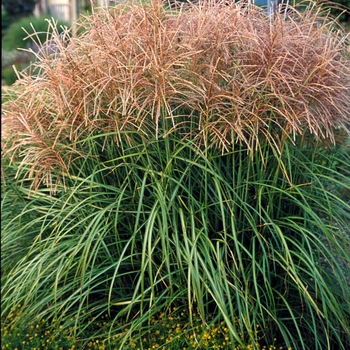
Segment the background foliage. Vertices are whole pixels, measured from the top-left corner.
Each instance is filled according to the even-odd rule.
[[[45,16],[41,17],[32,16],[28,16],[10,25],[5,34],[3,38],[3,50],[8,51],[15,50],[19,48],[25,49],[26,48],[32,47],[37,50],[34,46],[42,46],[46,41],[50,39],[53,31],[54,30],[50,24],[51,19]],[[59,34],[68,29],[70,25],[67,22],[60,20],[54,20],[55,24],[55,29]]]
[[[348,0],[340,0],[330,1],[318,0],[318,4],[327,8],[327,7],[331,9],[331,14],[336,17],[344,24],[348,26],[349,26],[350,16],[350,1]]]
[[[24,0],[26,1],[19,0],[15,1],[9,0],[3,0],[1,4],[7,14],[13,18],[17,18],[24,17],[30,15],[32,15],[34,8],[37,2],[36,0]]]
[[[46,17],[26,16],[12,23],[6,30],[2,39],[2,77],[4,80],[6,85],[11,85],[17,80],[17,74],[14,69],[13,66],[19,71],[26,69],[36,58],[30,50],[37,52],[39,48],[45,45],[46,51],[53,53],[57,50],[57,46],[52,42],[50,40],[54,29],[50,24],[50,20]],[[50,19],[54,22],[55,29],[59,35],[64,32],[68,32],[69,25],[66,21]]]

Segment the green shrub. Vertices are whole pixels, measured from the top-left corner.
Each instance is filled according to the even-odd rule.
[[[2,63],[1,61],[2,68],[2,78],[7,86],[12,85],[17,79],[17,75],[16,70],[19,71],[26,69],[33,56],[30,53],[22,51],[15,50],[11,51],[2,51]]]
[[[3,37],[2,48],[6,51],[16,50],[16,49],[20,48],[24,49],[29,47],[33,47],[33,42],[37,45],[43,44],[50,39],[54,30],[47,17],[38,17],[33,16],[29,17],[25,17],[11,24],[7,29]],[[59,34],[67,31],[68,23],[60,20],[56,20],[55,30]]]
[[[4,9],[2,7],[2,19],[1,23],[2,27],[1,31],[2,33],[2,38],[4,33],[4,32],[8,27],[10,23],[10,19],[8,15]]]
[[[334,0],[332,1],[318,0],[318,3],[328,7],[330,8],[331,13],[334,17],[338,17],[341,22],[346,23],[344,24],[349,23],[350,17],[350,0]]]
[[[58,45],[53,45],[51,40],[52,36],[57,36],[62,35],[62,39],[68,40],[69,33],[68,30],[67,23],[62,21],[55,21],[51,18],[51,22],[44,17],[25,17],[13,23],[7,28],[3,37],[2,56],[2,77],[7,85],[12,85],[17,79],[17,75],[13,67],[13,64],[18,71],[26,69],[36,58],[35,53],[40,50],[46,50],[48,53],[58,51]],[[60,45],[64,45],[63,41]]]
[[[350,216],[349,145],[339,140],[350,123],[350,72],[346,36],[312,4],[292,19],[270,18],[258,7],[204,3],[188,6],[179,11],[168,11],[156,1],[151,5],[123,4],[96,12],[82,22],[87,30],[64,46],[56,39],[62,51],[56,57],[40,51],[35,67],[41,72],[35,77],[25,72],[3,108],[2,265],[2,317],[7,327],[24,327],[34,316],[47,321],[47,332],[57,338],[63,326],[83,349],[99,339],[107,346],[123,349],[133,341],[139,348],[150,346],[148,337],[159,329],[152,321],[176,308],[186,313],[186,326],[199,348],[205,348],[207,337],[197,336],[198,317],[204,327],[224,326],[232,349],[261,348],[268,346],[298,349],[346,349],[350,346],[349,223]],[[97,327],[91,320],[100,320],[108,316],[106,327]],[[163,338],[159,338],[158,348],[172,346]],[[10,317],[14,305],[19,305],[17,318]]]
[[[14,84],[14,83],[17,79],[17,74],[13,67],[9,67],[2,69],[2,78],[5,83],[5,85],[9,86],[10,85]]]

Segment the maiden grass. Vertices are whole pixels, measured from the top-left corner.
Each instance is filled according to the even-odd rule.
[[[105,339],[118,329],[117,322],[124,319],[131,323],[124,342],[168,305],[188,308],[189,322],[193,322],[193,314],[198,314],[205,319],[210,316],[225,324],[233,346],[245,346],[247,341],[258,344],[257,331],[263,329],[268,345],[274,338],[292,348],[322,347],[327,342],[343,344],[347,336],[337,330],[347,328],[349,312],[347,275],[339,261],[347,261],[349,236],[344,234],[349,217],[349,206],[336,192],[350,188],[344,176],[331,169],[326,173],[324,162],[335,161],[323,154],[321,165],[315,161],[306,163],[306,151],[287,144],[279,160],[266,144],[264,161],[259,151],[250,157],[245,147],[221,157],[196,149],[191,142],[176,140],[177,148],[165,155],[167,140],[162,139],[114,151],[116,158],[104,161],[94,160],[98,154],[88,156],[91,162],[81,159],[80,176],[67,179],[65,191],[52,195],[44,188],[34,192],[21,184],[20,190],[32,197],[19,215],[5,223],[3,230],[5,252],[37,227],[38,233],[32,242],[26,241],[26,251],[5,279],[3,290],[4,307],[14,302],[26,305],[21,315],[21,322],[26,322],[34,313],[45,319],[54,317],[59,319],[63,310],[72,321],[64,327],[73,327],[78,338],[88,327],[81,323],[87,308],[94,307],[97,317],[107,312],[113,319]],[[26,216],[30,217],[32,210],[37,216],[16,229],[16,237],[13,232],[13,223]],[[317,339],[310,337],[320,329],[324,330]],[[239,315],[240,322],[236,322],[232,315]],[[242,340],[241,334],[252,336]],[[250,175],[243,179],[242,173]]]
[[[349,66],[342,54],[346,40],[326,21],[319,24],[320,10],[311,5],[294,20],[270,19],[253,5],[244,17],[240,6],[205,3],[170,12],[156,2],[150,6],[129,4],[97,12],[83,21],[88,28],[54,57],[40,57],[42,77],[23,76],[4,108],[4,168],[2,234],[3,265],[2,276],[2,317],[5,321],[3,335],[16,328],[21,335],[27,324],[33,324],[33,315],[46,323],[42,330],[58,341],[63,337],[69,347],[98,348],[178,348],[280,349],[346,349],[350,346],[349,221],[350,162],[348,145],[334,146],[342,131],[335,127],[349,125]]]

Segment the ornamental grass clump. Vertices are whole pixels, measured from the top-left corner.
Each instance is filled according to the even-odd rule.
[[[150,4],[128,3],[101,9],[79,20],[79,35],[70,37],[54,34],[55,52],[43,49],[36,53],[35,76],[28,71],[21,72],[3,107],[2,288],[2,317],[18,328],[36,314],[40,319],[57,320],[47,328],[54,335],[56,323],[71,331],[70,336],[86,346],[97,339],[112,347],[112,334],[122,334],[113,346],[122,349],[132,341],[140,347],[149,346],[147,333],[157,330],[151,321],[155,316],[175,308],[186,310],[188,329],[193,335],[191,347],[206,348],[205,330],[212,324],[221,324],[231,348],[264,348],[268,347],[302,349],[347,349],[350,345],[349,223],[350,161],[347,129],[350,124],[350,70],[347,34],[316,5],[285,8],[273,17],[255,5],[201,2],[170,9],[162,3],[155,1]],[[90,319],[99,319],[106,314],[109,318],[108,327],[91,327]],[[21,305],[20,316],[13,321],[8,318],[12,305]],[[171,342],[158,338],[157,348],[171,348]],[[204,325],[202,335],[193,324],[198,315]]]

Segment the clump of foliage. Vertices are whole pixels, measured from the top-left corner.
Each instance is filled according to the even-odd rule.
[[[138,330],[139,334],[144,334],[143,338],[137,335],[128,339],[123,345],[123,349],[130,350],[145,348],[150,349],[165,349],[169,350],[188,349],[200,349],[205,350],[213,349],[234,350],[253,349],[253,345],[260,350],[283,350],[283,346],[277,347],[273,344],[265,345],[246,343],[247,347],[238,346],[233,348],[229,335],[229,331],[224,322],[213,322],[212,316],[206,320],[211,324],[204,324],[199,315],[193,315],[193,320],[190,324],[187,310],[174,308],[151,317],[149,325],[145,324]],[[74,327],[68,328],[64,326],[65,316],[59,321],[55,319],[42,319],[38,317],[34,317],[31,322],[21,327],[10,327],[11,321],[21,318],[21,305],[15,305],[1,327],[2,347],[12,349],[49,349],[70,350],[77,349],[96,350],[117,349],[123,341],[124,336],[129,330],[128,324],[118,323],[118,329],[117,333],[111,333],[108,340],[98,335],[88,342],[74,335]],[[94,333],[98,330],[108,330],[112,321],[108,313],[96,318],[92,316],[93,310],[84,310],[87,332]],[[51,332],[52,324],[55,324],[56,332]],[[239,318],[234,321],[239,323]]]
[[[21,19],[11,24],[5,32],[2,43],[2,49],[6,51],[29,48],[31,47],[35,48],[39,45],[43,44],[50,39],[54,30],[60,34],[68,31],[69,25],[67,22],[60,20],[56,20],[54,26],[49,23],[53,21],[44,16],[43,17],[30,16]]]
[[[45,17],[38,17],[33,16],[29,17],[25,17],[11,24],[5,31],[2,42],[2,77],[5,81],[6,85],[12,85],[17,79],[17,75],[16,70],[19,71],[26,69],[35,58],[31,51],[37,52],[44,44],[47,51],[52,53],[58,50],[57,45],[51,41],[51,37],[54,31],[58,34],[62,34],[61,39],[68,40],[69,27],[67,22],[58,20],[51,24],[50,23],[53,19],[49,20]]]
[[[8,27],[10,23],[11,19],[10,18],[4,9],[2,7],[2,17],[1,26],[2,26],[1,30],[2,36],[3,37],[4,32]]]
[[[2,250],[2,316],[10,327],[20,327],[36,315],[41,319],[56,321],[47,325],[51,335],[58,331],[60,324],[86,347],[97,338],[112,347],[112,334],[121,334],[117,347],[122,349],[133,340],[141,348],[148,345],[147,334],[157,330],[151,319],[174,308],[186,311],[186,321],[194,336],[197,315],[204,327],[219,324],[226,329],[231,348],[271,346],[298,349],[347,349],[350,345],[349,226],[350,158],[346,135],[350,122],[350,68],[347,50],[348,36],[314,4],[270,17],[261,8],[251,5],[204,2],[170,11],[156,0],[150,4],[129,3],[98,11],[80,21],[85,30],[64,45],[57,32],[53,39],[60,50],[54,56],[40,49],[34,67],[39,73],[35,76],[24,70],[3,107],[3,143]],[[86,322],[86,315],[99,319],[108,314],[108,326],[91,330]],[[20,305],[20,317],[13,321],[7,321],[13,305]],[[159,338],[159,348],[168,347],[165,339]]]
[[[345,23],[349,23],[350,17],[350,0],[335,0],[331,1],[323,0],[317,0],[317,4],[330,9],[331,14],[335,17],[341,22],[347,24]]]

